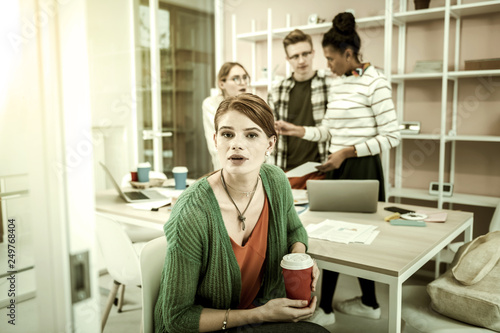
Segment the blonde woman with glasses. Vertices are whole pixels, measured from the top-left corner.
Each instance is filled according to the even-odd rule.
[[[214,119],[216,111],[223,99],[229,97],[236,96],[242,93],[246,93],[250,84],[250,76],[244,67],[240,64],[236,62],[225,62],[220,69],[217,78],[217,86],[220,90],[221,94],[208,97],[204,100],[202,105],[204,130],[208,148],[212,159],[213,170],[217,170],[221,168],[214,142]]]

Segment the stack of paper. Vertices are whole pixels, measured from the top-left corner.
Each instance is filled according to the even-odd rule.
[[[379,233],[376,226],[340,221],[330,220],[326,220],[317,224],[310,224],[306,227],[309,237],[347,244],[350,243],[357,243],[370,244]]]

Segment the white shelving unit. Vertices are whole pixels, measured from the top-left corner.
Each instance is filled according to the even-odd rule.
[[[500,143],[500,136],[462,135],[457,135],[458,89],[460,79],[490,76],[500,76],[500,70],[463,71],[459,70],[460,58],[460,45],[462,33],[461,20],[467,16],[478,15],[486,15],[500,12],[500,1],[494,0],[468,4],[461,4],[461,0],[455,5],[451,5],[449,0],[447,0],[444,7],[427,9],[415,11],[406,11],[406,0],[400,0],[401,11],[394,14],[392,18],[393,24],[399,28],[398,72],[391,77],[393,83],[397,85],[397,108],[399,119],[404,120],[404,106],[405,82],[412,80],[441,80],[441,87],[440,134],[403,135],[403,140],[432,140],[439,143],[439,152],[438,182],[442,185],[445,181],[445,157],[448,152],[450,156],[449,181],[452,185],[455,181],[455,171],[456,143],[460,141]],[[432,20],[442,20],[444,25],[443,52],[443,71],[436,73],[405,73],[406,47],[406,30],[408,24]],[[443,203],[451,203],[490,207],[496,207],[500,201],[500,198],[469,194],[455,193],[450,197],[443,196],[442,186],[438,196],[430,195],[427,190],[406,188],[403,186],[401,177],[403,165],[403,145],[396,147],[395,166],[395,184],[388,192],[389,197],[400,198],[407,198],[431,201],[437,201],[438,208],[442,208]],[[452,93],[451,129],[446,128],[447,118],[448,88],[451,81]],[[455,23],[455,50],[450,50],[449,44],[450,38],[450,27],[454,19]],[[450,51],[454,57],[454,67],[453,71],[448,71],[448,62]],[[445,144],[450,143],[449,148]]]
[[[438,145],[439,155],[439,165],[436,171],[439,184],[445,183],[445,156],[450,155],[449,168],[449,182],[453,184],[455,179],[455,169],[456,143],[465,141],[478,142],[500,143],[500,136],[482,135],[457,135],[458,87],[461,79],[495,76],[500,76],[500,70],[463,71],[459,69],[460,60],[461,20],[469,16],[478,15],[487,15],[500,12],[500,0],[493,0],[464,4],[459,0],[453,5],[447,0],[443,7],[418,10],[407,10],[407,0],[399,0],[399,12],[393,12],[394,0],[385,0],[385,15],[356,19],[358,28],[384,27],[384,65],[386,77],[398,87],[395,98],[399,121],[404,121],[405,97],[405,83],[410,81],[429,80],[441,81],[441,102],[439,128],[439,133],[410,135],[403,135],[401,140],[432,140]],[[442,72],[418,73],[410,73],[405,70],[406,60],[406,41],[407,25],[441,20],[443,24],[443,68]],[[270,88],[272,76],[272,40],[283,38],[294,29],[299,29],[310,35],[325,33],[331,26],[331,21],[313,25],[289,26],[290,19],[287,15],[286,27],[272,28],[272,10],[268,9],[267,30],[255,31],[255,22],[252,21],[251,32],[237,33],[234,14],[232,31],[233,49],[233,58],[237,60],[236,49],[237,41],[252,42],[252,77],[256,78],[256,42],[267,41],[268,62],[267,80],[262,80],[252,83],[253,88],[264,87]],[[500,202],[500,198],[469,194],[455,193],[450,197],[444,197],[441,189],[438,196],[429,195],[428,189],[419,189],[405,188],[402,183],[403,153],[403,143],[395,149],[395,176],[393,185],[386,184],[387,197],[416,199],[436,202],[438,208],[442,208],[444,202],[489,207],[496,207]],[[395,26],[398,30],[397,70],[395,74],[391,72],[393,44],[392,39]],[[449,84],[452,97],[451,128],[447,128],[447,109]],[[386,173],[386,182],[388,182],[389,162],[389,154],[384,154],[383,162]],[[454,69],[448,70],[450,51],[454,59]],[[450,36],[450,27],[455,23],[455,36]],[[451,37],[455,40],[454,51],[449,48]]]

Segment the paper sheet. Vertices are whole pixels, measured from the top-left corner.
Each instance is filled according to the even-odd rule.
[[[372,234],[377,227],[372,225],[368,225],[332,220],[326,220],[317,224],[309,224],[306,228],[309,237],[347,244],[353,242],[366,244],[377,236]]]
[[[293,169],[289,170],[286,174],[288,178],[295,177],[302,177],[308,174],[315,172],[317,172],[316,166],[322,165],[320,164],[322,163],[314,162],[307,162]]]

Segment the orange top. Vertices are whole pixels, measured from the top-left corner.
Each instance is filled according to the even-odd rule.
[[[246,243],[242,247],[231,239],[232,247],[241,272],[242,286],[240,297],[240,303],[238,308],[242,309],[253,308],[252,302],[256,297],[260,288],[264,271],[264,262],[266,257],[269,215],[268,200],[266,196],[263,209],[254,229],[251,234]]]

